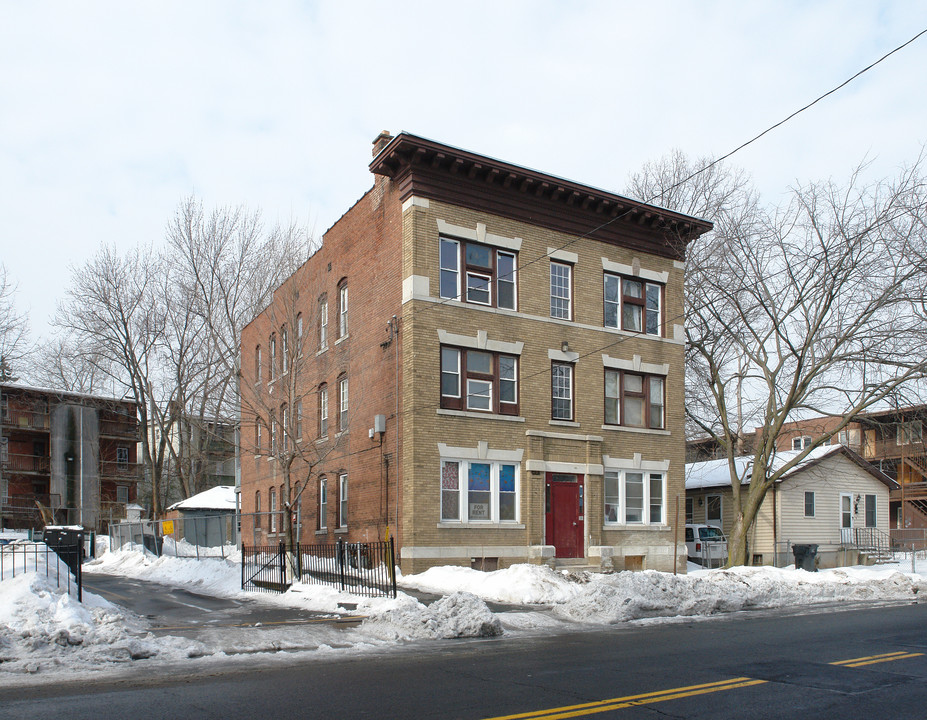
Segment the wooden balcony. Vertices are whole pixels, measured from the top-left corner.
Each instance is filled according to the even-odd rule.
[[[49,416],[48,412],[29,411],[14,409],[9,409],[2,416],[2,427],[30,430],[48,431],[50,426],[49,420]]]
[[[101,419],[99,422],[99,431],[101,436],[111,437],[123,439],[129,439],[133,441],[138,441],[139,437],[139,433],[138,426],[133,417],[131,420],[113,420]]]
[[[900,501],[903,499],[909,501],[918,501],[927,500],[927,482],[911,482],[903,484],[901,489],[893,490],[890,493],[890,501]]]
[[[125,463],[110,461],[101,461],[100,466],[100,476],[102,480],[108,480],[117,482],[134,483],[138,482],[142,479],[143,469],[142,464],[136,463]]]
[[[36,500],[45,507],[53,509],[60,507],[61,503],[61,496],[57,494],[40,494],[30,493],[28,494],[18,494],[2,499],[2,508],[4,514],[15,515],[34,515],[38,510]]]
[[[0,463],[5,473],[32,474],[48,475],[50,472],[50,459],[46,456],[41,456],[17,454],[10,453],[3,456]]]

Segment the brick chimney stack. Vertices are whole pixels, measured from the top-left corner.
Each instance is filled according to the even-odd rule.
[[[372,156],[376,157],[380,152],[393,138],[389,131],[384,130],[380,132],[373,142]]]

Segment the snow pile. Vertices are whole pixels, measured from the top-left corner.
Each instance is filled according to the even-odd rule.
[[[402,597],[395,606],[372,614],[363,622],[362,631],[379,638],[389,640],[424,639],[444,639],[474,637],[490,637],[502,634],[502,628],[498,618],[491,612],[483,601],[474,594],[460,591],[454,593],[426,606],[408,596]]]
[[[903,574],[896,569],[846,568],[811,573],[800,570],[765,567],[743,567],[726,570],[703,570],[687,575],[675,575],[653,571],[601,574],[583,573],[578,575],[558,574],[543,566],[517,565],[504,570],[485,573],[465,568],[437,567],[417,575],[404,577],[401,582],[404,587],[443,593],[465,590],[488,600],[550,606],[552,616],[571,622],[610,624],[655,617],[704,616],[754,609],[776,609],[836,602],[879,602],[917,599],[922,591],[927,591],[927,580],[919,575]]]
[[[146,633],[137,619],[95,595],[85,592],[82,604],[41,573],[28,572],[0,583],[0,673],[37,673],[53,670],[65,670],[77,665],[98,670],[111,665],[160,655],[174,659],[197,656],[204,651],[198,642],[180,638],[158,638]]]
[[[238,596],[241,592],[241,560],[238,552],[223,558],[194,559],[165,556],[158,558],[147,552],[141,546],[129,543],[114,552],[107,552],[97,559],[85,563],[83,572],[118,575],[176,586],[181,586],[222,597]]]
[[[543,565],[516,564],[504,570],[485,572],[463,567],[444,566],[431,568],[419,574],[402,577],[398,582],[402,587],[430,592],[445,593],[465,591],[475,594],[486,600],[515,604],[546,604],[567,602],[581,594],[584,589],[569,574],[559,573]]]

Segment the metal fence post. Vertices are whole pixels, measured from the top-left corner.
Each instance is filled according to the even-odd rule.
[[[339,538],[337,545],[337,550],[340,584],[340,588],[343,592],[345,588],[345,559],[344,542],[343,538]]]
[[[394,545],[394,541],[391,536],[389,539],[388,551],[389,555],[389,573],[391,578],[392,596],[393,598],[397,597],[397,589],[395,565]]]
[[[281,577],[280,581],[282,587],[286,585],[286,567],[285,544],[281,541],[278,546],[278,549],[280,561],[280,571]]]

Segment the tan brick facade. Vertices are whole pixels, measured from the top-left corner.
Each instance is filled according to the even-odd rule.
[[[317,460],[301,508],[318,508],[317,477],[347,472],[349,479],[347,538],[353,541],[374,540],[397,531],[403,572],[415,572],[437,564],[548,562],[566,554],[603,567],[673,569],[676,505],[684,502],[683,365],[682,319],[683,269],[678,253],[665,242],[666,224],[692,220],[592,190],[547,186],[558,181],[482,158],[400,134],[374,161],[376,185],[325,235],[323,246],[278,292],[274,305],[242,332],[242,377],[256,379],[255,350],[282,326],[280,309],[298,286],[309,348],[294,385],[304,387],[303,443],[315,443],[317,388],[322,381],[329,387],[329,425],[335,418],[337,380],[342,373],[350,379],[349,431]],[[440,238],[515,255],[517,305],[512,309],[440,296]],[[603,285],[605,270],[660,287],[661,336],[604,327]],[[605,371],[658,378],[665,388],[662,429],[605,424]],[[350,289],[348,340],[317,355],[318,318],[312,309],[324,292],[329,299],[329,343],[335,338],[338,283],[344,279]],[[280,484],[278,463],[246,451],[242,445],[242,508],[253,512],[256,494]],[[499,393],[501,355],[516,366],[517,406],[482,412],[467,406],[485,401],[475,389],[467,398],[468,383]],[[442,403],[442,347],[459,358],[493,359],[495,377],[448,373],[449,388],[458,382],[457,406]],[[556,362],[572,366],[572,419],[552,420],[552,366]],[[551,260],[571,268],[570,319],[551,318]],[[608,242],[583,235],[604,220],[590,214],[625,202],[631,209],[613,211],[617,224],[627,223],[627,241],[611,226]],[[267,373],[253,395],[243,382],[243,439],[267,400]],[[614,516],[606,522],[605,473],[623,489],[610,500]],[[367,437],[377,413],[388,418],[383,439]],[[330,540],[334,533],[309,531],[304,519],[301,542]],[[402,152],[409,144],[432,163],[418,165]],[[697,234],[710,227],[702,221],[686,231]],[[398,318],[398,336],[386,327],[394,315]],[[571,524],[561,508],[579,512]],[[329,516],[336,497],[329,484]],[[464,267],[458,268],[458,282],[466,284]],[[397,423],[395,389],[401,388]],[[656,417],[657,400],[647,402]]]

